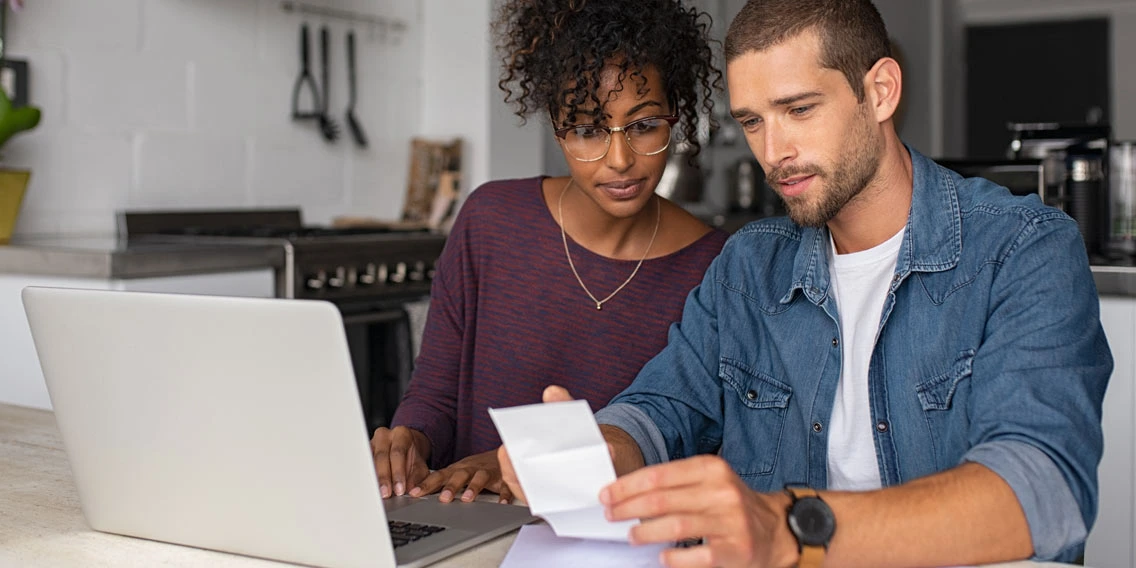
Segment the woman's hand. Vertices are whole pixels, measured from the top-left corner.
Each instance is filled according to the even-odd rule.
[[[371,443],[376,472],[380,486],[380,493],[383,498],[405,494],[408,489],[417,485],[430,473],[426,460],[430,453],[430,441],[422,432],[401,426],[393,429],[383,427],[376,430]]]
[[[495,451],[489,451],[467,457],[443,469],[432,472],[409,491],[411,496],[421,496],[441,490],[439,501],[446,503],[451,502],[458,494],[463,502],[473,501],[484,489],[499,494],[501,503],[511,503],[513,499],[512,492],[502,480],[501,471]]]

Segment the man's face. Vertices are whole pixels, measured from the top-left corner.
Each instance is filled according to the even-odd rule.
[[[860,103],[841,71],[820,67],[821,43],[815,31],[807,31],[762,52],[753,51],[740,56],[727,65],[727,77],[732,114],[742,127],[751,150],[764,169],[768,183],[784,200],[791,219],[799,225],[821,227],[831,220],[873,180],[879,167],[884,141],[871,105],[871,93]]]

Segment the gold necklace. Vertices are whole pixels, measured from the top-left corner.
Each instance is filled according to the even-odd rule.
[[[657,234],[661,219],[661,206],[658,195],[656,195],[656,222],[651,239],[646,250],[629,277],[625,281],[603,300],[598,300],[589,290],[582,280],[575,267],[569,251],[562,208],[563,198],[566,192],[574,180],[571,177],[558,198],[558,214],[565,253],[570,267],[576,279],[587,295],[595,304],[597,310],[602,310],[602,305],[610,300],[633,280],[649,253]]]

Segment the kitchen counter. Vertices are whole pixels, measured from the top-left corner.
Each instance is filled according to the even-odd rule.
[[[88,278],[127,279],[237,271],[264,268],[278,269],[284,266],[284,248],[276,245],[209,245],[167,244],[127,245],[120,243],[113,237],[30,238],[0,247],[0,274],[23,274]],[[1100,296],[1136,297],[1136,266],[1101,266],[1091,267]]]
[[[68,237],[64,238],[28,238],[0,247],[0,274],[29,274],[33,275],[104,279],[130,279],[225,272],[282,267],[284,263],[284,248],[278,245],[252,245],[148,244],[142,245],[121,243],[114,237]]]

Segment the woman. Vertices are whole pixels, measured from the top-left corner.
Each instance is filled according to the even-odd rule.
[[[537,402],[545,385],[560,384],[598,410],[629,384],[643,365],[665,345],[669,325],[680,318],[684,301],[727,238],[654,192],[664,172],[673,133],[699,149],[695,135],[699,106],[709,115],[712,91],[721,75],[709,65],[708,22],[676,0],[595,1],[573,0],[511,0],[504,2],[496,26],[505,67],[499,84],[522,118],[539,115],[552,121],[571,176],[490,182],[473,192],[464,204],[437,265],[429,314],[413,379],[388,429],[379,428],[371,441],[382,495],[421,495],[441,490],[440,501],[471,500],[484,489],[499,493],[502,503],[512,499],[501,479],[494,449],[501,443],[485,409]]]

